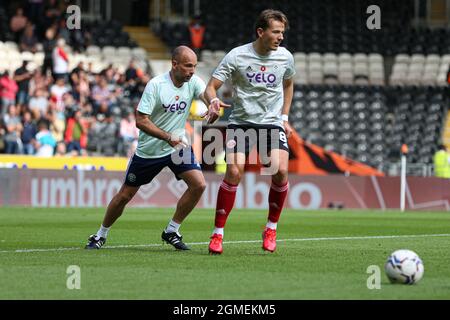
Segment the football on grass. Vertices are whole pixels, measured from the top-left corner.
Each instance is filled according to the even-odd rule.
[[[389,256],[385,265],[385,271],[387,276],[391,283],[413,284],[418,282],[423,276],[424,270],[424,266],[422,261],[416,253],[410,250],[402,249],[394,252]]]

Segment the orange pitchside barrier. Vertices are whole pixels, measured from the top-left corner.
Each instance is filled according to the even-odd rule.
[[[300,175],[325,175],[336,174],[360,176],[385,176],[384,173],[372,167],[345,157],[336,153],[327,151],[316,145],[306,142],[299,136],[297,132],[293,131],[292,135],[288,140],[289,147],[291,152],[291,157],[288,169],[290,173],[296,173]],[[249,164],[248,159],[246,166],[247,171],[259,172],[262,166],[260,162],[255,148],[249,153],[249,159],[253,159],[258,164]]]
[[[289,171],[304,175],[317,175],[340,174],[346,174],[360,176],[384,176],[384,173],[376,169],[364,164],[347,158],[336,153],[327,151],[320,147],[306,142],[294,131],[288,142],[294,158],[289,160]]]

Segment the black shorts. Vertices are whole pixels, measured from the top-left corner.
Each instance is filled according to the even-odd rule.
[[[283,128],[275,125],[237,125],[231,124],[227,126],[226,135],[226,153],[244,153],[247,157],[255,145],[256,145],[258,153],[263,154],[267,154],[274,149],[280,149],[289,152],[289,149],[286,134]]]
[[[165,167],[168,166],[175,175],[178,180],[182,179],[177,175],[190,170],[202,170],[195,157],[191,146],[187,148],[182,149],[166,156],[159,158],[144,158],[140,157],[135,154],[131,159],[126,172],[124,184],[135,187],[147,184],[152,181],[155,176]]]

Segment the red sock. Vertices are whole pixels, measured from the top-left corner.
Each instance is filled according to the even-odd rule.
[[[217,198],[215,220],[215,228],[224,228],[228,216],[234,205],[237,188],[239,186],[228,183],[224,180],[220,186]]]
[[[278,185],[272,182],[269,194],[269,212],[268,219],[270,222],[277,223],[284,205],[285,200],[288,192],[289,186],[288,182],[282,185]]]

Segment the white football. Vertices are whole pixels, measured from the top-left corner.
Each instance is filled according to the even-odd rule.
[[[412,284],[417,283],[423,276],[424,270],[424,266],[422,261],[416,253],[410,250],[402,249],[394,252],[389,256],[385,265],[385,271],[387,276],[391,283],[395,283]]]

